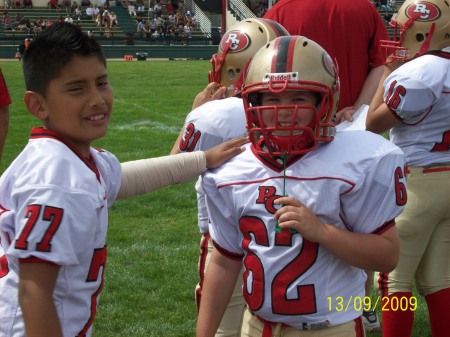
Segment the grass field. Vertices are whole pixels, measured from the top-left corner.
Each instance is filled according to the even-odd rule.
[[[195,336],[196,312],[194,301],[194,289],[197,282],[197,266],[199,234],[196,222],[196,197],[193,187],[194,181],[185,184],[169,187],[144,196],[116,202],[110,211],[110,227],[108,236],[109,252],[106,281],[94,327],[94,337],[160,337]],[[193,98],[207,84],[207,72],[210,66],[208,61],[158,61],[136,62],[110,61],[108,67],[111,83],[115,93],[114,113],[107,136],[93,145],[112,151],[122,161],[159,156],[168,154],[182,126],[186,114],[190,109]],[[10,128],[0,168],[2,173],[26,144],[31,127],[40,125],[25,109],[22,99],[24,86],[20,62],[2,61],[0,65],[14,101],[10,109]],[[413,337],[430,337],[425,303],[420,297]],[[374,333],[367,336],[380,337],[381,333]]]

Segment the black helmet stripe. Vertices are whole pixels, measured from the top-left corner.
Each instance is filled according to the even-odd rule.
[[[277,37],[289,35],[289,34],[285,28],[275,21],[268,19],[263,19],[267,24],[271,26],[276,33]]]
[[[275,73],[283,73],[291,71],[292,67],[292,52],[295,46],[296,39],[289,36],[281,37],[278,41],[279,43],[275,47],[276,51],[274,54],[274,59],[272,64],[272,68]]]

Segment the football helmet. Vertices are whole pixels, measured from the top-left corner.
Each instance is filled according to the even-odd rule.
[[[211,59],[212,69],[209,73],[209,82],[217,82],[226,87],[226,96],[230,97],[238,92],[241,83],[239,80],[247,60],[252,57],[258,51],[260,47],[266,44],[273,39],[279,36],[290,35],[284,27],[272,20],[260,18],[249,18],[241,21],[231,27],[223,36],[220,41],[217,53],[213,55]]]
[[[432,50],[440,50],[446,47],[450,46],[450,3],[446,0],[406,0],[392,18],[389,24],[394,28],[394,36],[392,41],[388,40],[384,40],[380,41],[380,46],[384,50],[386,58],[391,54],[393,59],[408,61],[425,53]]]
[[[339,81],[337,67],[327,52],[319,45],[313,41],[303,36],[286,36],[279,37],[262,47],[248,64],[245,69],[242,92],[246,114],[248,134],[256,152],[262,155],[280,156],[286,155],[300,155],[314,150],[320,142],[329,142],[334,139],[335,129],[333,121],[339,98]],[[297,105],[284,105],[262,106],[262,93],[269,92],[278,94],[287,91],[307,91],[315,93],[317,105],[306,105],[301,102]],[[305,126],[298,125],[297,116],[300,111],[311,110],[313,117],[309,124]],[[292,111],[291,122],[279,121],[279,111]],[[273,126],[263,124],[263,112],[273,112]]]

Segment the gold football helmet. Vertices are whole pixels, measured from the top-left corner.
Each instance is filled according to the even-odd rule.
[[[406,0],[399,9],[397,14],[392,17],[390,24],[394,29],[394,36],[392,41],[384,40],[380,41],[380,45],[384,50],[386,57],[391,55],[392,59],[407,61],[424,54],[428,51],[439,50],[450,46],[450,3],[445,0]]]
[[[240,83],[238,82],[246,63],[249,58],[253,57],[260,47],[266,44],[273,39],[279,36],[290,35],[284,27],[272,20],[260,18],[249,18],[241,21],[231,27],[223,36],[220,41],[217,53],[213,55],[211,61],[212,69],[209,73],[209,82],[217,82],[226,87],[226,94],[228,97],[236,94],[239,89]]]
[[[260,154],[269,154],[273,156],[294,155],[304,154],[315,149],[320,142],[328,142],[333,140],[335,132],[333,120],[337,107],[339,95],[339,81],[337,68],[328,53],[319,45],[313,41],[303,36],[286,36],[279,37],[262,47],[247,66],[245,70],[242,94],[246,112],[248,135],[256,151]],[[301,103],[297,105],[287,105],[261,106],[262,92],[282,93],[286,91],[308,91],[314,93],[318,103],[314,106]],[[306,126],[298,126],[296,120],[300,109],[313,111],[313,120]],[[293,111],[291,123],[278,122],[278,112],[282,109],[289,109]],[[262,112],[271,110],[274,114],[274,126],[263,125]]]

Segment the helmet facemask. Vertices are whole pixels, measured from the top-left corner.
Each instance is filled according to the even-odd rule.
[[[393,16],[389,25],[394,28],[394,35],[392,40],[384,40],[380,41],[380,45],[389,63],[396,60],[405,61],[409,61],[430,51],[439,51],[446,47],[450,46],[450,7],[449,3],[443,0],[406,0],[399,9],[397,14]]]
[[[310,86],[306,85],[302,85],[301,89],[289,90],[290,86],[286,83],[278,82],[271,82],[272,89],[278,86],[284,87],[284,90],[275,89],[270,91],[279,94],[286,91],[303,91],[315,93],[317,104],[315,105],[304,104],[298,105],[291,104],[287,105],[261,105],[261,96],[264,91],[243,96],[246,109],[248,134],[251,141],[256,145],[254,151],[261,155],[268,155],[276,157],[298,155],[302,155],[314,150],[322,141],[332,141],[334,134],[334,125],[331,121],[327,120],[327,113],[330,108],[330,102],[328,88],[317,88],[316,84]],[[264,122],[263,114],[272,114],[273,118],[273,125],[265,125]],[[309,118],[306,116],[312,116],[310,121],[304,122],[301,118]]]

